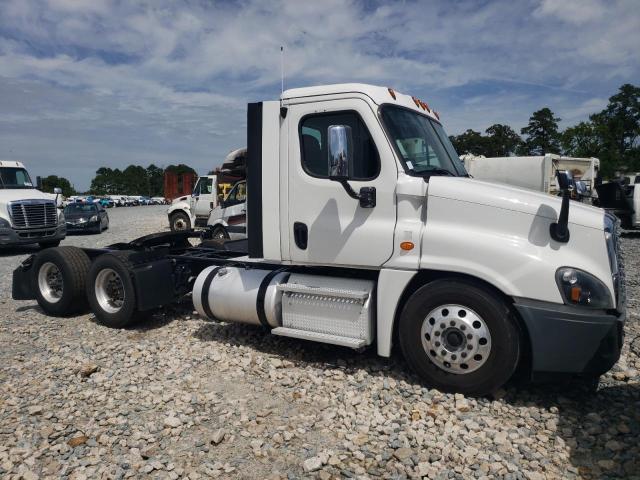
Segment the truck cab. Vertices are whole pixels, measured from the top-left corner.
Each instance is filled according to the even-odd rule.
[[[172,231],[188,230],[197,226],[202,226],[206,225],[211,210],[218,205],[217,184],[217,175],[208,175],[198,178],[191,195],[183,196],[173,200],[167,212],[169,220],[170,227]]]
[[[61,193],[60,189],[56,189],[54,198],[36,188],[23,164],[16,161],[0,160],[0,246],[21,245],[38,243],[43,247],[57,246],[66,234],[64,215],[58,205],[58,197]]]

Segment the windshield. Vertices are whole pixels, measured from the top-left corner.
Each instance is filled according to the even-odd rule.
[[[67,206],[64,210],[65,214],[74,213],[83,213],[92,214],[97,212],[97,206],[90,204],[83,204],[75,203]]]
[[[34,188],[28,173],[25,169],[21,168],[5,167],[0,167],[0,188],[8,189],[27,188]]]
[[[467,173],[455,150],[440,124],[424,115],[406,108],[389,105],[383,105],[381,109],[382,118],[387,130],[396,149],[406,167],[411,173],[422,176],[437,175],[466,176]]]

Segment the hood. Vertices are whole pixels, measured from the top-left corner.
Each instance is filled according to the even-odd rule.
[[[188,195],[186,196],[184,196],[176,198],[172,200],[172,204],[173,204],[181,202],[188,201],[188,199],[192,196]]]
[[[428,196],[433,196],[477,204],[534,215],[538,215],[556,222],[561,208],[561,198],[535,191],[504,184],[491,182],[464,177],[438,177],[429,178]],[[571,201],[569,211],[569,223],[600,230],[604,229],[604,211],[598,208],[586,205],[575,201]]]
[[[35,189],[0,189],[0,203],[7,203],[11,201],[26,200],[55,200],[49,196],[49,194],[44,193],[34,188]]]

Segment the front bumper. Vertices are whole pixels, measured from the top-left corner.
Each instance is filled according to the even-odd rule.
[[[93,222],[74,223],[66,222],[66,228],[68,232],[80,232],[95,229],[100,225],[100,221]]]
[[[515,306],[526,326],[529,336],[531,348],[533,377],[538,373],[563,373],[593,375],[600,375],[610,370],[620,357],[624,333],[625,311],[623,307],[620,313],[613,313],[609,311],[581,309],[570,306],[524,299],[516,299]]]
[[[33,244],[39,242],[60,240],[65,238],[66,233],[66,229],[64,225],[58,225],[57,227],[53,227],[36,229],[26,229],[0,228],[0,246]]]

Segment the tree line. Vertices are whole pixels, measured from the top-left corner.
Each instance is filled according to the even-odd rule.
[[[92,180],[88,193],[94,195],[145,195],[150,197],[163,196],[165,171],[171,171],[178,174],[187,173],[197,174],[194,169],[184,164],[172,165],[162,168],[152,164],[145,168],[138,165],[130,165],[122,170],[117,168],[101,167],[97,170],[95,176]],[[54,187],[61,187],[64,197],[68,197],[78,193],[66,178],[53,175],[42,178],[42,190],[46,192],[53,192]]]
[[[547,152],[577,157],[598,157],[601,162],[601,171],[604,176],[610,177],[617,171],[640,171],[640,87],[629,84],[623,84],[617,93],[609,98],[608,106],[600,112],[590,115],[588,120],[560,131],[558,124],[561,120],[547,106],[535,112],[529,118],[528,125],[522,128],[519,134],[508,125],[494,124],[485,130],[485,134],[469,129],[459,135],[449,137],[459,154],[483,155],[488,157],[520,155],[543,155]]]

